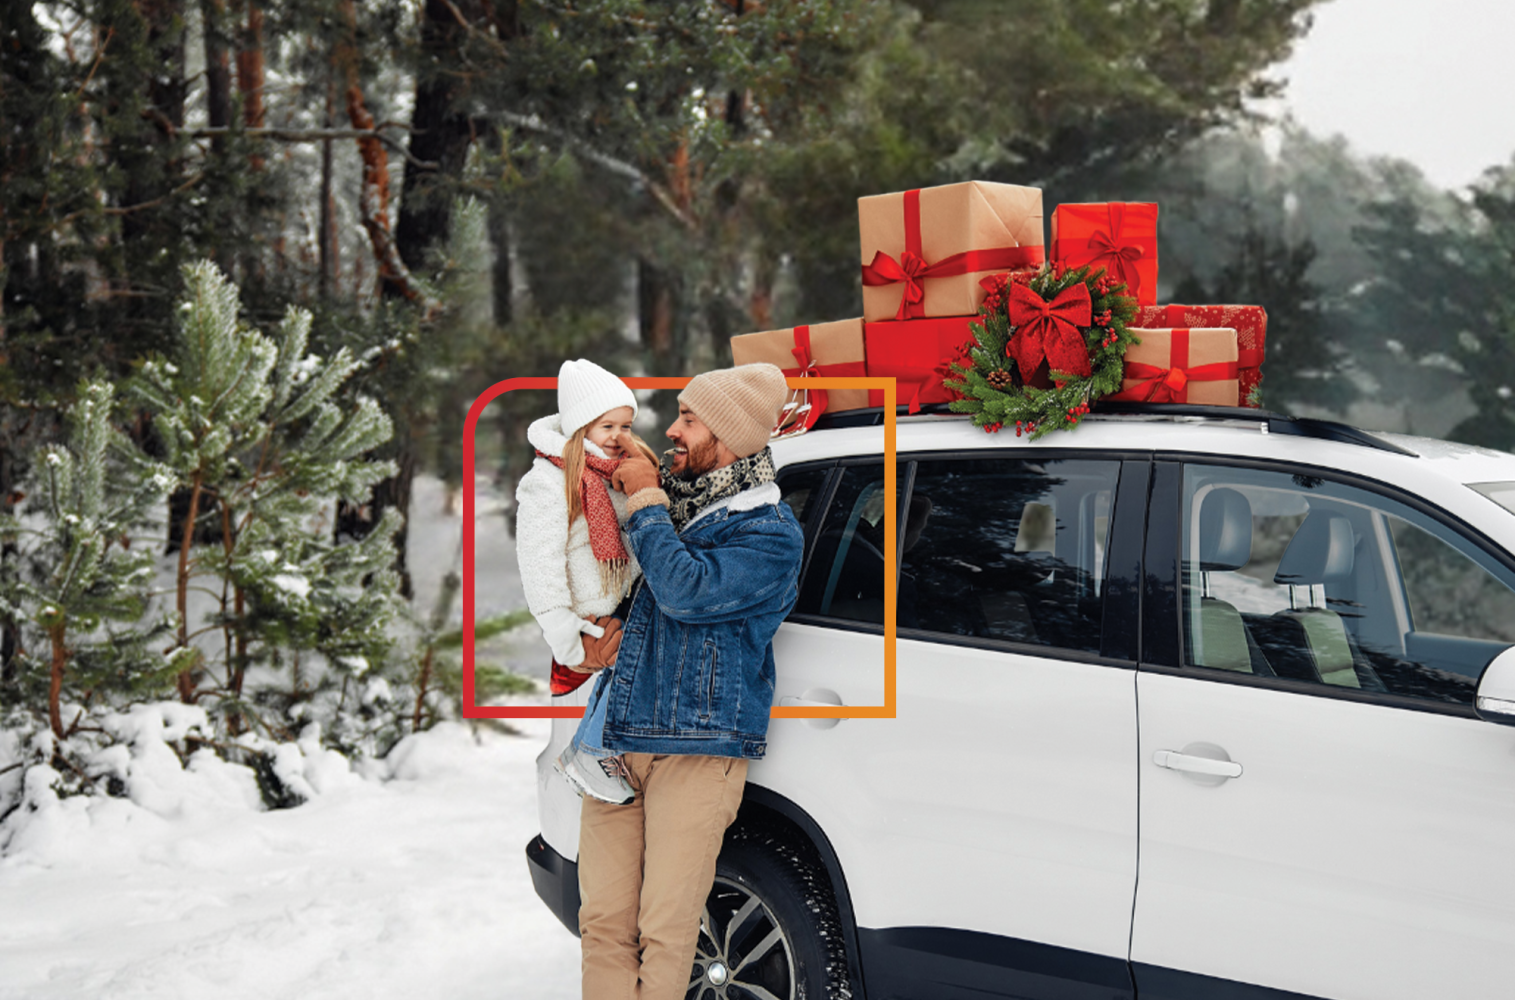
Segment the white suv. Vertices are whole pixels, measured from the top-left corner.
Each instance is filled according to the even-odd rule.
[[[1515,995],[1515,729],[1515,676],[1515,455],[1237,409],[1150,407],[1091,416],[1080,429],[1031,442],[941,413],[898,421],[897,719],[773,720],[766,759],[753,765],[741,814],[726,838],[688,998],[1046,998],[1427,1000]],[[883,703],[883,435],[876,410],[824,419],[821,430],[775,444],[781,487],[808,536],[800,602],[775,639],[778,704]],[[570,929],[576,928],[578,802],[549,766],[574,724],[562,721],[538,764],[542,833],[527,849],[538,891]]]

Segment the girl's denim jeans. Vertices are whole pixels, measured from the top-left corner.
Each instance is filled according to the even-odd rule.
[[[608,698],[607,692],[613,667],[608,667],[599,671],[585,709],[585,713],[570,743],[571,750],[582,752],[599,759],[615,756],[614,752],[603,747],[603,731],[606,718]]]

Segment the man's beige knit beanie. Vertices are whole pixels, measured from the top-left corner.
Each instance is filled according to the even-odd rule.
[[[750,457],[765,448],[789,393],[786,380],[781,370],[772,364],[755,363],[707,372],[694,377],[677,397],[686,406],[739,458]]]

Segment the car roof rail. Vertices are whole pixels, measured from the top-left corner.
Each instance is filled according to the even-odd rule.
[[[817,419],[812,430],[852,427],[878,426],[884,424],[883,407],[869,407],[835,413],[827,412]],[[899,404],[896,408],[897,416],[939,415],[962,416],[966,418],[967,414],[953,414],[947,403],[921,405],[915,414],[909,414],[907,404]]]
[[[1090,415],[1137,416],[1152,418],[1197,418],[1205,420],[1239,420],[1265,425],[1268,433],[1304,437],[1356,445],[1411,457],[1419,457],[1416,453],[1348,424],[1315,418],[1293,416],[1250,407],[1223,407],[1206,405],[1117,402],[1102,400],[1093,405]],[[883,423],[883,407],[873,407],[821,415],[813,429],[877,426]],[[954,415],[946,402],[921,406],[916,414],[909,414],[907,405],[901,404],[896,408],[897,416],[918,415]]]
[[[1416,453],[1378,437],[1362,429],[1340,422],[1315,418],[1293,416],[1250,407],[1226,407],[1192,404],[1171,404],[1098,401],[1091,407],[1091,414],[1122,415],[1220,420],[1242,420],[1266,425],[1268,433],[1312,438],[1356,445],[1411,457],[1419,457]]]

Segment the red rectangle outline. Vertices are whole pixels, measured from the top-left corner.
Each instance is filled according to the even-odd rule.
[[[478,420],[489,403],[506,392],[523,389],[556,389],[557,377],[519,377],[501,380],[479,395],[470,407],[463,430],[463,476],[462,577],[463,631],[462,708],[464,718],[582,718],[585,709],[580,706],[480,706],[475,704],[475,437]],[[774,707],[771,718],[895,718],[896,586],[895,552],[897,505],[885,504],[885,548],[889,555],[885,581],[885,704],[876,706],[802,707]],[[881,389],[884,393],[884,495],[896,496],[896,381],[892,378],[789,378],[791,388],[839,389],[846,388]],[[688,383],[688,378],[635,377],[622,379],[632,388],[679,389]]]

